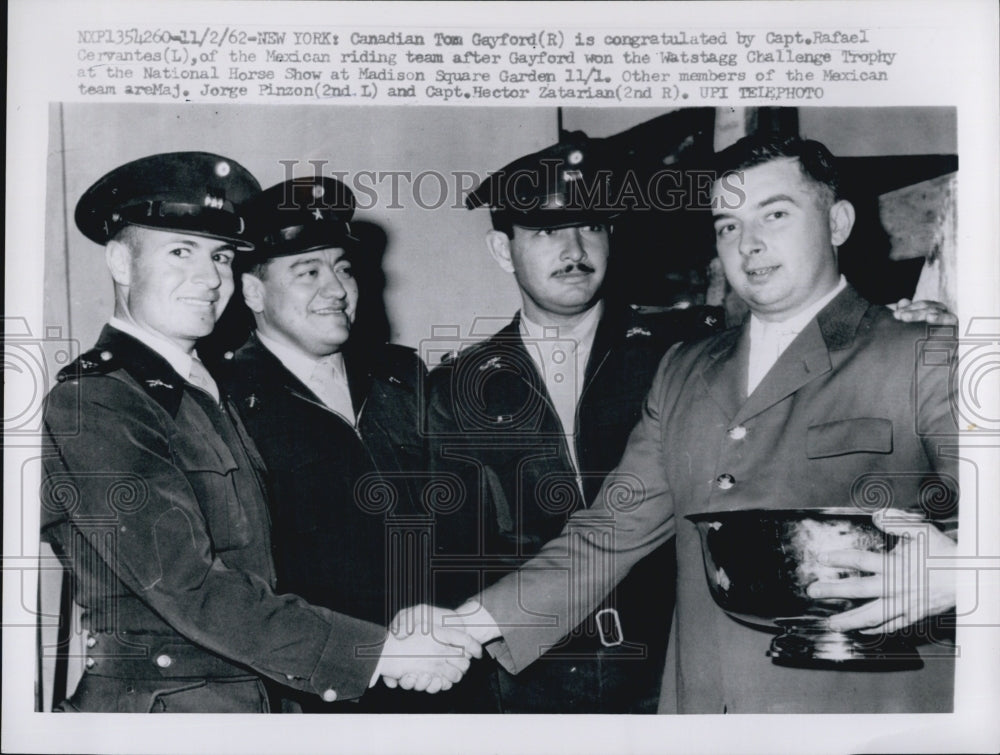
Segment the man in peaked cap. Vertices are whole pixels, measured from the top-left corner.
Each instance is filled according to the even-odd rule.
[[[153,155],[114,169],[86,191],[75,210],[78,227],[88,238],[105,246],[105,258],[114,282],[115,312],[95,346],[62,371],[44,403],[43,536],[71,569],[75,593],[88,632],[86,670],[73,695],[56,708],[65,711],[261,712],[269,709],[262,676],[329,701],[359,697],[378,674],[397,678],[410,670],[427,674],[427,687],[457,682],[468,662],[459,647],[443,647],[417,634],[406,641],[386,633],[382,625],[336,614],[293,595],[276,595],[262,461],[230,403],[221,400],[217,385],[195,354],[195,341],[209,333],[234,290],[232,260],[252,249],[242,205],[260,190],[256,180],[238,163],[217,155],[191,152]],[[479,648],[458,631],[438,630],[437,636],[477,653]]]
[[[557,534],[573,511],[587,506],[620,456],[660,359],[670,343],[713,332],[722,313],[696,308],[655,324],[623,304],[604,299],[614,207],[613,166],[602,142],[577,133],[550,147],[518,159],[492,175],[467,197],[468,208],[490,207],[493,228],[485,238],[492,258],[517,282],[523,307],[507,327],[431,372],[428,419],[432,462],[436,472],[460,475],[467,492],[459,507],[436,518],[436,563],[452,565],[435,580],[437,602],[454,605],[515,568]],[[493,691],[493,710],[529,713],[655,712],[673,601],[673,554],[670,542],[649,555],[571,638],[548,651],[536,665],[515,677],[499,666],[472,669],[461,690],[484,675]]]
[[[852,232],[856,212],[840,191],[834,157],[818,141],[762,133],[745,137],[718,154],[712,206],[717,250],[728,281],[751,311],[743,324],[697,342],[674,345],[659,365],[641,416],[619,464],[587,511],[582,511],[520,571],[488,587],[478,597],[481,613],[473,602],[460,610],[482,641],[503,638],[490,648],[509,670],[529,672],[541,648],[558,642],[629,568],[672,536],[677,546],[677,602],[660,703],[662,713],[915,713],[952,711],[955,655],[947,630],[954,627],[955,583],[950,573],[933,567],[935,559],[954,557],[957,543],[931,522],[957,515],[957,419],[953,401],[956,344],[952,327],[936,330],[908,323],[862,298],[838,271],[837,248]],[[768,635],[727,615],[712,599],[708,579],[728,580],[724,572],[707,574],[699,535],[690,515],[757,509],[825,509],[833,502],[871,513],[874,525],[899,537],[887,553],[848,549],[838,542],[819,543],[815,560],[831,569],[807,587],[810,598],[844,599],[849,609],[826,617],[826,629],[853,633],[878,655],[860,658],[833,643],[805,660],[787,646],[768,649]],[[901,656],[893,645],[900,633],[915,640],[920,658]],[[926,319],[951,323],[934,306],[921,312]],[[614,538],[606,537],[607,521],[614,522]]]
[[[360,291],[351,264],[362,251],[349,226],[355,207],[353,192],[337,179],[320,176],[283,181],[258,195],[246,209],[253,222],[257,248],[248,258],[241,277],[243,295],[257,328],[231,361],[226,385],[266,463],[278,588],[366,622],[386,627],[399,607],[421,602],[427,564],[405,544],[420,541],[423,511],[417,506],[427,475],[423,440],[418,430],[426,369],[413,349],[386,343],[365,343],[360,333],[352,334]],[[326,703],[304,694],[295,697],[305,712],[403,712],[421,710],[429,702],[415,693],[378,686],[357,702]],[[361,645],[371,641],[364,631],[342,639]]]

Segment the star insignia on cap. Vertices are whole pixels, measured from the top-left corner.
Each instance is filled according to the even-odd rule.
[[[323,215],[321,210],[317,208],[313,212],[313,217],[317,220],[323,220]]]

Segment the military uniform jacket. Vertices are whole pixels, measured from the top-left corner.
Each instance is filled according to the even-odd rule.
[[[593,548],[574,535],[562,534],[516,579],[507,579],[486,590],[482,600],[503,630],[505,642],[493,645],[501,661],[514,671],[535,660],[537,646],[552,642],[560,629],[540,626],[526,611],[559,615],[571,625],[587,610],[587,595],[601,595],[631,565],[676,532],[678,567],[676,619],[661,697],[661,712],[699,713],[748,712],[932,712],[952,709],[953,663],[949,648],[930,643],[920,647],[925,667],[916,671],[854,672],[781,668],[765,655],[771,636],[731,620],[710,598],[697,531],[685,514],[757,507],[891,506],[923,508],[932,517],[955,513],[955,426],[949,403],[949,355],[954,355],[954,341],[946,337],[926,344],[926,326],[897,322],[885,308],[869,304],[849,286],[809,323],[749,397],[745,396],[749,347],[748,324],[694,344],[677,346],[665,356],[615,477],[634,481],[624,498],[606,486],[591,509],[573,518],[566,532],[585,533],[614,520],[615,538],[612,548]],[[573,582],[581,603],[571,610],[561,589],[555,591],[550,568],[566,561],[570,552],[580,565]]]
[[[456,573],[443,573],[434,580],[444,603],[458,603],[517,567],[558,534],[572,512],[587,505],[620,458],[630,431],[637,421],[657,364],[671,342],[716,331],[717,316],[703,309],[675,313],[656,326],[630,308],[609,305],[597,327],[577,408],[576,452],[581,472],[583,494],[578,486],[561,423],[521,336],[520,316],[488,340],[469,348],[431,372],[428,416],[432,463],[443,484],[447,475],[461,482],[461,494],[436,518],[436,564],[453,563]],[[604,605],[617,608],[621,619],[621,634],[612,626],[589,625],[580,629],[598,648],[602,630],[608,643],[623,638],[638,651],[662,658],[672,608],[673,544],[647,555]]]
[[[341,700],[358,697],[366,690],[384,640],[384,628],[312,606],[294,595],[275,595],[268,513],[261,481],[262,461],[231,406],[218,406],[210,396],[185,382],[162,357],[138,341],[108,325],[94,348],[64,370],[45,401],[44,420],[47,447],[43,475],[42,534],[73,568],[76,600],[85,610],[85,622],[92,631],[127,646],[131,635],[153,636],[176,657],[196,660],[158,669],[144,646],[136,646],[137,659],[152,668],[150,678],[192,675],[190,669],[214,666],[218,673],[198,673],[194,676],[226,676],[251,671],[319,696],[332,689]],[[372,649],[370,654],[357,654],[360,643]],[[91,672],[102,673],[100,657]]]
[[[418,536],[428,528],[427,515],[419,507],[419,496],[427,477],[423,438],[419,432],[422,394],[426,371],[413,349],[387,344],[344,354],[358,428],[323,404],[255,335],[236,353],[224,382],[266,463],[279,591],[294,592],[312,602],[373,622],[387,624],[399,608],[422,599],[418,592],[430,553],[400,552],[410,535]],[[404,579],[412,588],[404,605],[398,587],[390,601],[390,585],[399,585]],[[425,535],[417,541],[430,543]]]

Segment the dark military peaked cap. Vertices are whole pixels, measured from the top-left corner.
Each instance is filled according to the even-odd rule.
[[[260,191],[260,185],[248,170],[229,158],[202,152],[177,152],[151,155],[120,166],[103,176],[84,193],[76,206],[75,222],[84,235],[99,244],[105,244],[127,224],[158,230],[170,230],[232,242],[238,249],[247,250],[253,247],[240,206]]]
[[[293,179],[277,184],[263,191],[248,204],[246,208],[256,246],[254,259],[265,259],[298,254],[325,247],[351,247],[359,241],[351,233],[350,222],[355,210],[355,198],[350,189],[340,181],[325,175]]]
[[[603,140],[589,138],[582,132],[571,132],[556,144],[518,159],[492,174],[467,196],[466,205],[470,210],[487,205],[495,215],[512,224],[528,228],[563,228],[595,222],[608,222],[621,212],[612,206],[613,166]]]

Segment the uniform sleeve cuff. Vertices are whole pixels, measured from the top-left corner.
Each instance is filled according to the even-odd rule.
[[[313,690],[325,701],[350,700],[360,698],[368,688],[378,662],[388,632],[384,627],[352,618],[350,627],[344,627],[341,621],[334,624],[310,681]]]

